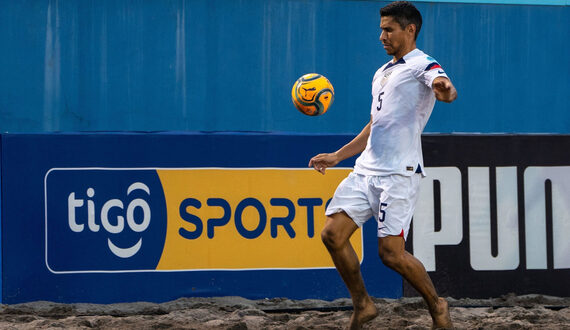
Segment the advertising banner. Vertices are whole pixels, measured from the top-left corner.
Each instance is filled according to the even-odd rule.
[[[444,296],[481,298],[494,297],[509,293],[524,294],[536,293],[559,296],[570,296],[570,287],[567,283],[570,274],[570,200],[570,135],[493,135],[489,136],[471,135],[454,135],[442,136],[429,135],[422,137],[427,176],[422,182],[420,196],[406,248],[422,261],[440,294]],[[404,280],[404,295],[416,295],[415,290]]]
[[[39,300],[104,303],[134,301],[166,301],[188,296],[241,296],[253,299],[272,297],[335,299],[349,296],[320,238],[325,219],[324,211],[337,186],[351,170],[354,160],[348,160],[323,175],[307,167],[309,159],[317,153],[334,150],[350,140],[351,136],[252,134],[177,134],[173,133],[139,134],[6,134],[2,136],[2,303],[12,303]],[[382,277],[382,281],[369,281],[369,291],[375,296],[396,298],[402,296],[402,279],[382,265],[377,255],[376,224],[370,221],[353,235],[351,242],[360,261],[365,279]]]
[[[325,206],[340,181],[349,174],[350,169],[330,169],[325,177],[317,176],[312,169],[281,169],[198,168],[176,169],[78,168],[59,168],[49,170],[45,179],[46,221],[46,265],[52,273],[77,273],[147,271],[170,271],[290,269],[335,269],[332,261],[320,240],[319,234],[323,227]],[[352,237],[352,243],[361,262],[363,255],[361,229]],[[97,258],[82,258],[84,253]]]
[[[354,137],[350,135],[246,134],[234,133],[161,133],[97,134],[2,134],[1,183],[2,304],[40,300],[103,303],[135,301],[169,301],[180,297],[237,295],[253,299],[273,297],[333,299],[349,296],[319,237],[325,221],[323,213],[339,182],[349,173],[355,159],[347,159],[323,176],[307,167],[308,160],[317,153],[336,150]],[[570,245],[566,239],[570,234],[570,137],[560,135],[424,135],[423,144],[427,177],[422,180],[420,196],[406,245],[408,250],[422,261],[441,295],[457,297],[494,297],[513,292],[518,294],[537,293],[561,296],[570,295],[566,281],[570,275]],[[352,239],[368,290],[372,296],[396,298],[417,293],[399,275],[383,266],[377,255],[376,222],[370,220]]]

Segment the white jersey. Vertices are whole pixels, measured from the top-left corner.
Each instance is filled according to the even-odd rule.
[[[418,49],[414,49],[395,63],[391,61],[382,66],[375,74],[372,83],[371,129],[366,148],[356,161],[354,172],[365,175],[383,176],[394,174],[399,174],[409,176],[415,173],[421,173],[425,176],[423,168],[423,158],[421,146],[421,135],[435,104],[435,96],[432,90],[433,79],[440,76],[447,77],[440,65],[435,60]]]

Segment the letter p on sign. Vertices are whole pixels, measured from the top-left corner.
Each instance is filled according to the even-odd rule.
[[[461,242],[463,235],[461,176],[459,169],[455,167],[434,167],[427,170],[428,176],[422,180],[419,198],[414,215],[413,228],[413,246],[414,254],[424,265],[427,271],[436,271],[435,250],[435,245],[456,245]],[[434,183],[437,180],[440,184],[440,193],[441,227],[440,231],[435,231]]]

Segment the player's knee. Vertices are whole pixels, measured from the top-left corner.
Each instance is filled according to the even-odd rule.
[[[390,249],[380,247],[378,252],[380,258],[384,264],[388,267],[393,269],[398,268],[401,262],[401,255],[395,251]]]
[[[338,233],[330,228],[325,226],[325,227],[321,232],[321,239],[325,246],[329,249],[339,249],[342,244],[341,238],[340,237]]]

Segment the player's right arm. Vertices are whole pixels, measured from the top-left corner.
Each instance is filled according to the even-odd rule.
[[[370,129],[372,121],[372,116],[370,121],[356,137],[351,141],[335,152],[319,154],[310,159],[309,167],[313,167],[317,171],[324,175],[326,168],[335,166],[341,161],[360,153],[366,148],[368,138],[370,134]]]

